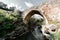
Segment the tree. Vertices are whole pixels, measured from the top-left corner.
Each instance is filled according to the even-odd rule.
[[[0,2],[0,7],[5,8],[6,8],[7,4],[6,4],[2,2]]]
[[[16,7],[10,7],[9,9],[13,11],[14,11]]]

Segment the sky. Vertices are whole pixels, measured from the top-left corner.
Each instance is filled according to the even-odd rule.
[[[8,7],[12,6],[16,6],[18,10],[19,9],[22,10],[22,11],[33,6],[43,3],[49,1],[47,0],[0,0],[0,2],[3,2],[8,5]]]

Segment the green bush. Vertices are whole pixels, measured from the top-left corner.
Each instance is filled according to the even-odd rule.
[[[17,27],[20,25],[16,23],[15,24],[16,20],[17,22],[20,17],[19,13],[17,11],[11,12],[10,12],[3,10],[0,9],[0,37],[4,37],[4,36],[12,31]]]

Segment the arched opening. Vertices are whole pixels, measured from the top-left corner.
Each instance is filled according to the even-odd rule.
[[[37,10],[31,10],[26,16],[23,21],[26,25],[28,23],[30,18],[35,14],[37,14],[43,17],[44,17],[43,14],[42,14]]]
[[[28,29],[31,33],[33,36],[34,37],[37,39],[40,39],[38,40],[42,39],[40,37],[44,38],[43,37],[43,35],[41,30],[42,26],[40,24],[41,22],[36,20],[36,22],[33,18],[33,21],[31,18],[33,15],[38,14],[38,15],[43,17],[43,19],[45,19],[44,15],[41,13],[39,12],[41,11],[35,10],[31,10],[25,17],[23,21],[25,24],[28,24]],[[36,38],[36,36],[38,37],[39,38]],[[40,36],[38,36],[36,35],[38,35]],[[31,21],[30,22],[30,20],[31,20]],[[30,35],[30,34],[29,33],[29,35]],[[32,37],[32,36],[31,35],[31,37]],[[41,35],[42,35],[42,36],[41,36]]]

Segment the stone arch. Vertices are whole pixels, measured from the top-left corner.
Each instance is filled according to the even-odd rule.
[[[26,25],[31,17],[32,16],[35,14],[39,14],[40,15],[44,18],[43,14],[41,13],[39,12],[41,11],[36,10],[32,10],[28,13],[27,14],[24,19],[23,21]]]

